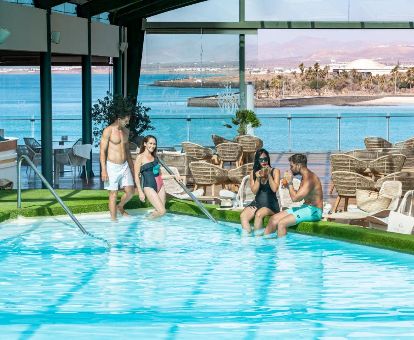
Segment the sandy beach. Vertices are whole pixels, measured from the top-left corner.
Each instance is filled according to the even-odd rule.
[[[352,103],[348,104],[350,105],[355,106],[384,106],[413,105],[414,107],[414,96],[389,96],[385,97],[371,100]]]

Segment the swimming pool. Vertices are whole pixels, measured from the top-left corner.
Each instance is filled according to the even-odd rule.
[[[66,217],[11,221],[0,224],[0,334],[5,338],[54,338],[62,336],[82,338],[123,337],[139,337],[157,339],[177,339],[214,338],[225,339],[298,338],[311,339],[315,338],[390,337],[414,337],[414,256],[292,233],[282,240],[243,236],[237,225],[217,225],[207,220],[177,215],[168,215],[157,221],[147,220],[144,212],[138,212],[131,218],[124,218],[118,223],[111,223],[105,215],[87,215],[78,217],[88,230],[109,240],[113,244],[109,252],[97,241],[83,236]]]

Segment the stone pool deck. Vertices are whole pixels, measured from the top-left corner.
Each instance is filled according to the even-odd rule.
[[[304,222],[290,229],[290,231],[301,234],[334,239],[374,247],[407,253],[414,254],[414,236],[390,233],[384,231],[324,221],[318,222]],[[0,222],[21,216],[28,217],[65,215],[65,213],[61,206],[56,202],[51,194],[46,190],[23,190],[22,195],[22,208],[17,210],[17,192],[13,190],[0,191]],[[104,190],[63,190],[56,191],[74,214],[108,211],[108,193]],[[182,214],[201,217],[205,217],[194,202],[172,199],[167,202],[167,208],[170,213]],[[219,210],[213,205],[205,205],[214,218],[220,221],[240,223],[240,211]],[[149,206],[140,202],[136,196],[127,205],[128,209],[146,208]]]

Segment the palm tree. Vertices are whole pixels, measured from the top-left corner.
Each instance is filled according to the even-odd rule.
[[[390,71],[392,72],[390,72],[394,79],[394,94],[396,94],[397,90],[397,79],[399,75],[399,71],[400,67],[399,61],[396,66]]]

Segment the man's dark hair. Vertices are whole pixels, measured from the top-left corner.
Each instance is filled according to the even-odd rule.
[[[307,166],[307,159],[306,155],[302,154],[295,154],[289,157],[289,162],[292,162],[294,164],[299,164],[305,166]]]

